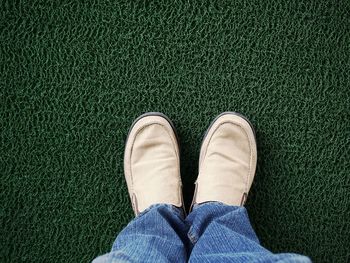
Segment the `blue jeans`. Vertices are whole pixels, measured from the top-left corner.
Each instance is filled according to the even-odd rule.
[[[280,254],[274,254],[261,246],[257,237],[251,226],[246,209],[242,207],[230,206],[215,202],[210,202],[195,206],[192,212],[185,218],[182,210],[171,205],[161,204],[153,205],[130,222],[124,230],[120,232],[113,245],[111,252],[95,259],[93,263],[102,262],[198,262],[202,263],[209,262],[311,262],[308,257],[290,253]]]

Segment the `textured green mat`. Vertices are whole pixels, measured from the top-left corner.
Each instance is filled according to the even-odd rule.
[[[96,256],[109,250],[116,235],[133,216],[124,182],[122,164],[124,142],[129,126],[135,117],[146,111],[162,111],[174,120],[182,142],[182,171],[186,202],[190,202],[197,171],[197,160],[202,134],[215,115],[226,110],[238,111],[248,116],[256,127],[259,150],[258,170],[248,204],[251,220],[263,245],[276,252],[288,251],[306,254],[317,262],[345,262],[350,260],[349,243],[350,193],[349,189],[350,87],[350,8],[350,1],[271,1],[143,1],[135,3],[116,1],[1,1],[0,48],[0,150],[1,154],[0,213],[0,262],[87,262]]]

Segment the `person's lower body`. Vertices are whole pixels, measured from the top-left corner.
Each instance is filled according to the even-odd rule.
[[[274,254],[261,246],[250,224],[246,209],[243,206],[246,201],[255,173],[257,161],[257,149],[254,130],[251,124],[245,117],[233,112],[226,112],[221,114],[212,122],[207,131],[202,142],[199,161],[199,173],[196,183],[196,187],[189,215],[185,218],[182,190],[178,141],[173,124],[165,115],[158,113],[148,113],[141,116],[134,122],[129,132],[125,148],[124,161],[124,172],[133,209],[136,217],[118,236],[110,253],[102,257],[97,258],[95,262],[184,262],[188,261],[193,262],[309,262],[309,258],[293,254]]]
[[[274,254],[260,245],[259,241],[250,223],[246,209],[240,206],[230,206],[215,202],[208,202],[194,207],[192,212],[185,218],[182,210],[168,204],[153,205],[138,216],[119,234],[114,243],[111,252],[96,259],[96,262],[202,262],[311,262],[308,257],[290,253]]]

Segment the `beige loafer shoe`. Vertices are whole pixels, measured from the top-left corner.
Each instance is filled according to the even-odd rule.
[[[240,114],[232,112],[224,112],[217,117],[212,123],[208,129],[203,140],[200,153],[199,166],[199,174],[196,183],[196,188],[193,200],[192,205],[212,201],[217,201],[228,205],[239,206],[244,205],[255,174],[257,159],[257,149],[254,131],[252,126],[248,120]]]
[[[125,148],[124,161],[124,171],[130,197],[135,215],[137,215],[153,204],[170,204],[179,207],[183,207],[182,186],[180,172],[179,148],[173,124],[164,114],[151,112],[142,115],[136,119],[130,129]]]

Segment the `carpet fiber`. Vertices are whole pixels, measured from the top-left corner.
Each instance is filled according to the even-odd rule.
[[[129,126],[139,114],[149,111],[162,111],[173,120],[180,136],[182,152],[182,174],[186,204],[191,201],[201,138],[207,126],[216,115],[223,111],[237,111],[247,116],[256,127],[259,155],[257,174],[247,205],[252,223],[263,245],[275,252],[295,252],[308,255],[316,262],[350,262],[349,244],[350,192],[349,187],[350,91],[350,5],[349,1],[295,0],[191,1],[116,1],[106,0],[82,1],[66,0],[60,1],[1,1],[0,42],[0,150],[1,154],[0,213],[0,262],[89,262],[96,256],[109,250],[116,235],[133,216],[128,197],[122,169],[124,143]]]

